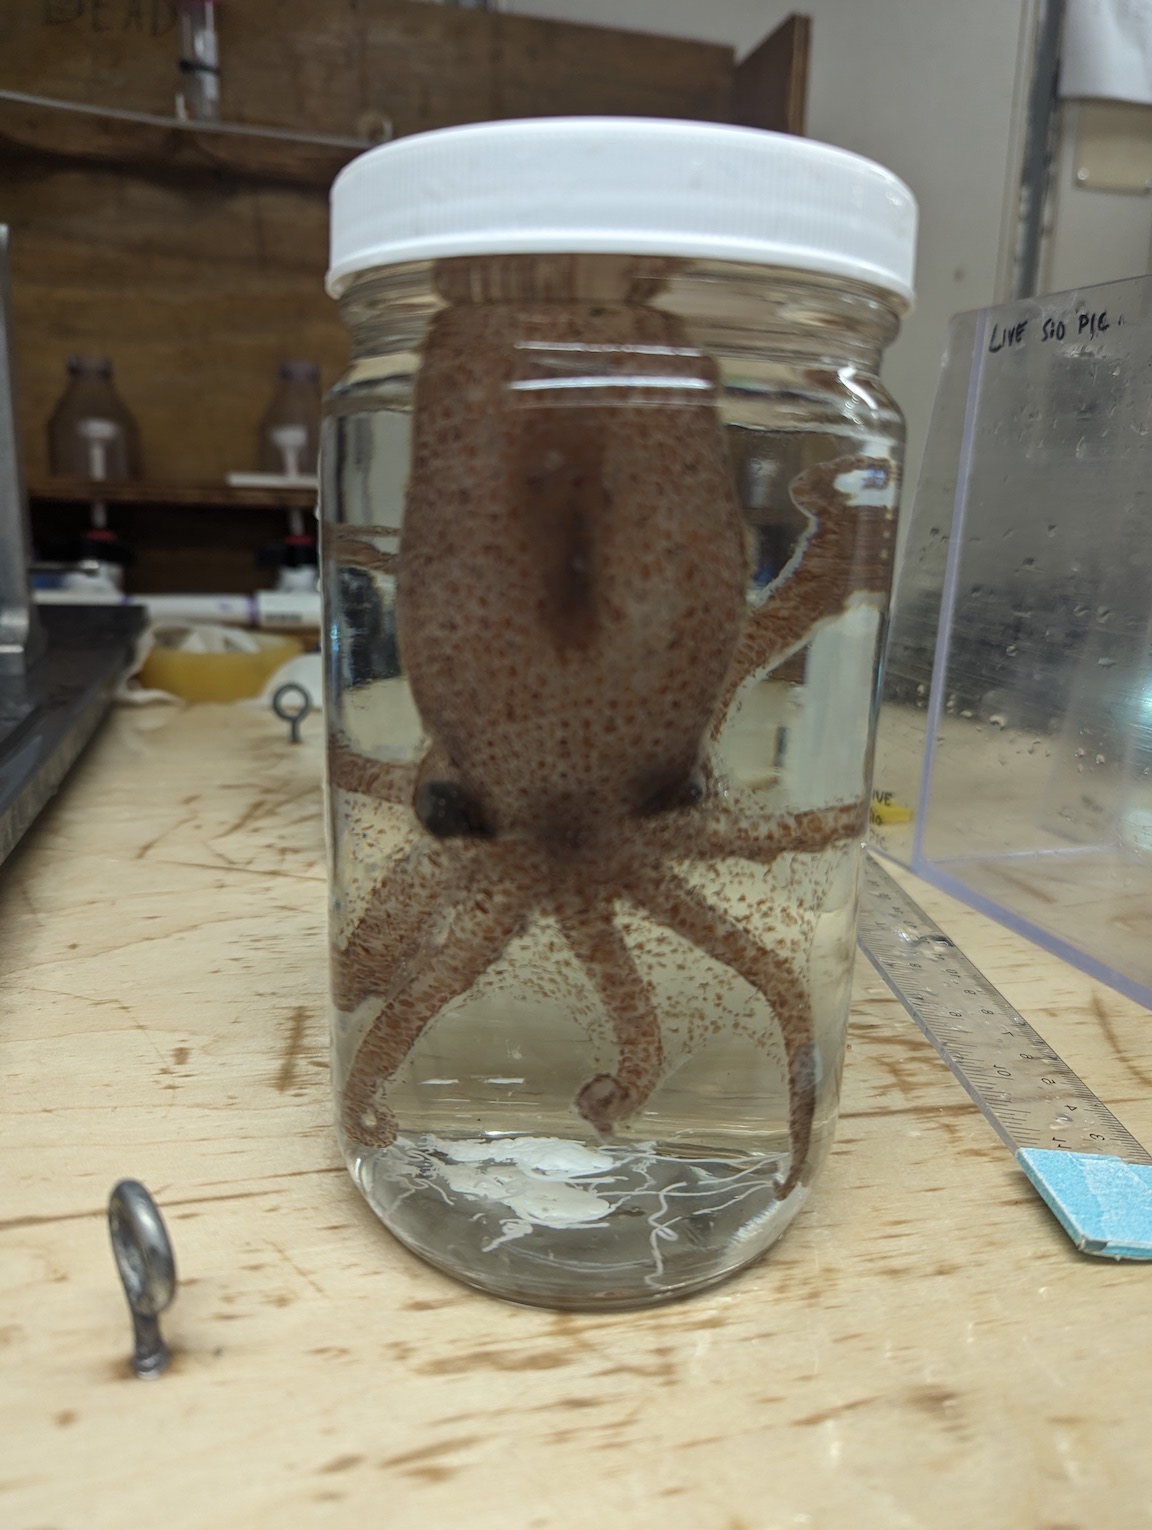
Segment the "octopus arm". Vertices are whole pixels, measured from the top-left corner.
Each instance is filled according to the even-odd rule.
[[[771,670],[806,643],[816,625],[842,612],[851,596],[862,593],[885,594],[890,584],[895,518],[890,505],[869,505],[836,487],[842,476],[864,472],[872,481],[868,489],[883,488],[894,499],[897,474],[891,461],[863,456],[846,456],[822,463],[801,473],[790,486],[791,499],[809,520],[811,526],[792,561],[767,591],[762,604],[750,613],[732,661],[715,717],[713,736],[719,731],[738,689],[751,675]]]
[[[711,904],[681,878],[666,870],[634,873],[627,894],[654,919],[742,977],[770,1003],[783,1038],[788,1070],[791,1159],[787,1176],[777,1183],[777,1196],[783,1200],[800,1181],[808,1158],[815,1107],[815,1048],[810,1003],[804,982],[786,957],[761,945],[743,928]]]
[[[427,960],[405,964],[398,983],[359,1046],[344,1092],[342,1118],[347,1136],[364,1146],[383,1147],[395,1140],[396,1124],[382,1097],[384,1090],[428,1025],[446,1005],[462,995],[500,958],[510,941],[525,927],[529,906],[521,887],[496,882],[475,888],[455,905],[445,938]],[[375,896],[386,906],[391,900],[391,890],[385,884]]]
[[[664,1059],[659,1019],[650,992],[614,919],[611,907],[596,903],[581,909],[559,910],[559,925],[572,951],[595,986],[614,1031],[618,1047],[616,1074],[599,1074],[582,1088],[576,1102],[579,1113],[600,1131],[607,1132],[615,1122],[633,1114],[648,1100],[660,1077]]]

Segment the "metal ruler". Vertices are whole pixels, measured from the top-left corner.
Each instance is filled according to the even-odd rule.
[[[858,938],[862,949],[1010,1149],[1080,1250],[1111,1258],[1152,1259],[1152,1156],[868,852],[865,856]]]

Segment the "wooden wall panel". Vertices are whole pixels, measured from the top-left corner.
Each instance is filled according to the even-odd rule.
[[[227,120],[357,136],[365,113],[392,117],[397,135],[449,124],[518,115],[612,112],[725,120],[730,114],[733,50],[713,44],[401,0],[231,0],[219,7],[222,114]],[[178,36],[173,0],[6,0],[0,6],[0,87],[153,113],[171,113],[178,82]]]
[[[217,140],[167,128],[107,122],[0,99],[0,219],[11,225],[21,411],[30,477],[46,475],[45,422],[65,383],[65,358],[76,351],[110,355],[118,388],[140,423],[147,478],[209,482],[255,464],[255,431],[285,356],[316,359],[328,386],[343,368],[348,345],[335,308],[323,293],[329,177],[353,149]],[[219,10],[223,118],[240,123],[362,139],[386,116],[399,135],[467,121],[537,115],[612,113],[795,124],[796,106],[775,97],[803,86],[808,33],[791,23],[737,71],[731,49],[709,44],[398,0],[226,0]],[[178,30],[174,0],[0,0],[0,89],[171,117],[178,85]],[[220,537],[222,586],[252,583],[244,564],[244,538],[257,545],[268,528],[252,520]],[[154,548],[176,568],[197,513],[187,510]],[[141,510],[132,523],[140,536],[163,510]]]
[[[438,126],[513,116],[618,112],[725,120],[729,116],[733,54],[730,48],[672,38],[397,0],[266,0],[263,4],[222,8],[221,37],[224,114],[249,122],[301,122],[330,133],[355,132],[364,111],[391,116],[397,136]]]
[[[144,112],[172,113],[177,84],[178,34],[175,0],[0,0],[0,88],[57,96],[65,99]]]
[[[737,123],[763,129],[801,135],[805,132],[807,86],[811,37],[811,20],[808,16],[792,14],[735,67],[732,85],[732,120]]]
[[[0,206],[13,211],[12,253],[20,400],[29,476],[42,477],[46,470],[45,423],[65,383],[65,361],[73,351],[110,355],[118,388],[140,424],[146,477],[220,481],[229,470],[255,468],[256,428],[274,387],[277,362],[290,355],[316,359],[328,386],[344,367],[348,344],[334,305],[323,292],[328,213],[322,196],[285,188],[233,188],[205,177],[174,182],[25,159],[0,168]]]
[[[65,357],[75,350],[110,354],[119,387],[140,422],[149,477],[210,479],[252,464],[254,429],[270,393],[276,362],[287,354],[313,357],[330,382],[342,366],[347,346],[334,307],[322,292],[328,214],[322,169],[311,192],[190,168],[150,138],[147,163],[131,165],[133,133],[70,116],[8,106],[0,123],[23,147],[0,146],[0,214],[12,225],[16,322],[27,457],[32,476],[45,472],[44,423],[63,385]],[[393,0],[240,0],[219,7],[225,119],[327,133],[357,133],[367,113],[388,113],[400,133],[461,121],[546,112],[621,111],[722,118],[727,112],[733,56],[728,48]],[[9,0],[0,6],[0,88],[163,114],[171,113],[177,79],[177,31],[172,0]],[[83,154],[106,155],[117,167],[84,167]],[[55,149],[58,156],[28,154],[28,144]]]

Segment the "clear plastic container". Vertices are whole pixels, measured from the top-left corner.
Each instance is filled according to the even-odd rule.
[[[878,846],[925,877],[1139,1001],[1152,1006],[1152,615],[1152,524],[1148,512],[1148,376],[1152,358],[1152,276],[986,308],[953,319],[895,600],[878,737]]]
[[[334,1074],[342,1142],[354,1179],[386,1225],[416,1253],[471,1284],[512,1299],[560,1307],[627,1307],[665,1300],[711,1284],[758,1257],[804,1201],[833,1135],[852,967],[858,852],[868,804],[877,650],[886,607],[902,436],[901,415],[877,379],[880,357],[906,304],[915,211],[907,190],[876,167],[825,147],[727,128],[586,120],[455,130],[374,150],[336,186],[332,283],[354,340],[354,363],[329,398],[321,453],[328,680]],[[674,228],[696,216],[691,146],[705,162],[750,154],[784,200],[795,162],[856,176],[901,209],[904,273],[864,281],[812,268],[811,241],[750,233],[740,195],[704,210],[710,230]],[[393,259],[372,222],[397,204],[386,177],[424,186],[397,152],[440,155],[460,173],[459,227],[436,231],[428,258]],[[606,195],[604,157],[579,157],[587,143],[614,146],[613,175],[668,192],[645,216]],[[726,216],[749,253],[798,252],[810,269],[715,255]],[[538,195],[545,174],[558,175],[574,138],[563,231]],[[620,251],[587,246],[621,210]],[[403,229],[391,228],[395,255],[422,254]],[[481,168],[458,162],[479,138]]]
[[[290,477],[313,476],[316,471],[321,410],[320,374],[316,363],[305,360],[287,360],[279,366],[277,387],[259,428],[259,471]]]
[[[101,481],[137,478],[140,474],[139,432],[134,418],[117,393],[112,380],[112,363],[107,358],[74,356],[67,361],[69,382],[48,423],[48,450],[50,471],[54,474],[83,477]]]

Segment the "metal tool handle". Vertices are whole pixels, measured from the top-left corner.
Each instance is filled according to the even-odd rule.
[[[173,1250],[163,1220],[148,1190],[136,1180],[123,1180],[113,1188],[107,1211],[113,1251],[132,1317],[134,1329],[133,1367],[138,1377],[149,1378],[160,1375],[170,1364],[170,1352],[160,1331],[159,1316],[175,1299],[177,1279]]]

